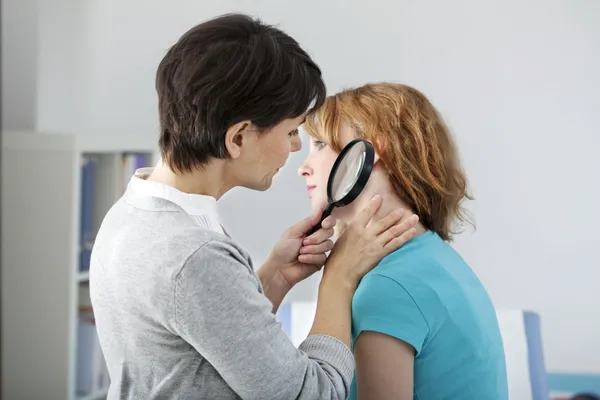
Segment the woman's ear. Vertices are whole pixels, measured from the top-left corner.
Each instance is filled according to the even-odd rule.
[[[384,137],[378,137],[373,141],[374,151],[375,149],[374,161],[374,165],[376,165],[380,159],[380,155],[387,144],[387,139]]]
[[[247,139],[247,135],[252,125],[251,121],[242,121],[229,127],[226,132],[225,139],[225,147],[227,152],[231,158],[236,159],[241,156],[243,144]]]

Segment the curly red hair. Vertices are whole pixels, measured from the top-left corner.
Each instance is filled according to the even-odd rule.
[[[456,223],[470,222],[461,204],[464,199],[473,199],[467,188],[467,179],[461,165],[457,149],[449,130],[436,109],[420,91],[406,85],[390,83],[376,83],[346,90],[327,98],[323,106],[307,117],[303,128],[312,136],[328,144],[336,151],[341,151],[340,126],[343,121],[354,129],[357,135],[373,143],[382,165],[388,173],[395,192],[418,216],[425,227],[435,232],[444,240],[451,241],[454,234],[459,232],[453,229]]]

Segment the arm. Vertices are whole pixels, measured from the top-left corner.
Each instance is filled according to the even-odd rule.
[[[321,229],[309,236],[304,236],[320,221],[320,212],[300,222],[287,230],[275,246],[266,263],[257,271],[266,295],[272,301],[274,313],[285,296],[294,285],[315,273],[327,262],[326,275],[338,276],[326,280],[320,291],[320,298],[327,297],[326,301],[320,301],[317,310],[329,309],[325,312],[326,318],[320,317],[316,331],[329,328],[337,324],[325,322],[342,307],[342,315],[349,318],[348,304],[361,277],[386,255],[395,250],[408,241],[415,233],[413,226],[418,220],[416,216],[402,220],[402,209],[377,220],[371,220],[381,204],[381,198],[376,196],[359,214],[354,221],[340,238],[330,256],[325,255],[335,246],[330,239],[334,233],[335,220],[331,215],[321,222]],[[335,326],[335,337],[349,326],[344,322],[343,327]],[[349,344],[348,334],[344,334],[343,342]]]
[[[391,278],[374,273],[365,277],[356,292],[353,302],[353,329],[358,337],[355,343],[356,377],[358,399],[413,399],[413,383],[414,358],[421,350],[429,333],[429,326],[420,309],[409,292],[400,284]]]
[[[319,286],[317,305],[313,324],[309,333],[309,337],[312,335],[327,334],[336,337],[349,348],[351,343],[351,307],[352,297],[354,293],[354,284],[344,280],[344,276],[337,279],[333,276],[328,276],[325,274]]]
[[[257,274],[263,287],[264,295],[272,302],[272,312],[276,313],[283,300],[292,287],[282,276],[279,272],[280,267],[281,266],[269,259],[258,269]]]
[[[280,263],[269,258],[257,271],[257,275],[263,287],[264,294],[271,302],[273,306],[271,312],[276,313],[282,301],[293,286],[283,279],[279,271],[281,267]],[[231,237],[221,224],[221,228],[226,236],[230,238]]]
[[[323,335],[308,337],[297,350],[281,328],[272,312],[272,304],[260,291],[257,277],[252,272],[251,264],[235,247],[226,243],[213,241],[207,243],[189,258],[177,278],[175,293],[175,328],[179,335],[189,343],[213,366],[232,389],[243,399],[291,398],[298,399],[345,399],[353,373],[353,357],[348,347],[334,337]]]
[[[304,219],[287,230],[282,236],[274,247],[265,263],[258,269],[257,274],[262,284],[265,295],[273,305],[273,312],[276,313],[283,299],[295,284],[307,278],[322,268],[327,259],[326,253],[332,249],[333,243],[330,239],[334,232],[335,220],[331,215],[321,223],[322,228],[309,237],[305,237],[306,233],[319,221],[320,213],[316,213],[310,217]]]
[[[401,400],[413,400],[413,390],[414,348],[406,343],[391,336],[376,332],[367,331],[361,333],[355,344],[354,350],[356,362],[357,398],[361,400],[373,399],[384,400],[388,399]]]

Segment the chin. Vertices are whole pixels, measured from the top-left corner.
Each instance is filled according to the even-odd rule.
[[[265,191],[269,189],[272,185],[272,179],[267,179],[269,180],[265,180],[256,182],[244,182],[246,183],[239,185],[241,186],[248,189],[256,191]]]
[[[318,199],[312,198],[311,201],[311,209],[313,213],[315,213],[321,210],[323,210],[327,207],[328,203],[327,201],[322,201]]]
[[[313,203],[311,206],[311,211],[314,215],[315,214],[325,208]]]
[[[251,188],[252,190],[261,191],[266,191],[271,188],[272,184],[272,182],[267,182],[269,183],[263,183],[255,186]]]

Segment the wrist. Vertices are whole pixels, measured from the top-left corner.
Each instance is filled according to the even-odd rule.
[[[269,262],[270,261],[266,261],[257,271],[257,275],[263,287],[268,286],[274,275],[276,271],[275,270]]]
[[[280,274],[280,266],[268,260],[257,270],[257,275],[262,285],[265,296],[270,300],[273,305],[273,311],[276,312],[280,304],[283,299],[291,289],[293,285],[292,285]]]
[[[274,293],[283,297],[292,289],[293,285],[288,282],[278,270],[274,270],[264,275],[264,279],[265,280],[261,279],[261,283],[263,284],[263,288],[267,291]]]
[[[338,292],[345,292],[353,294],[356,290],[358,286],[358,280],[351,277],[346,273],[346,274],[335,271],[328,271],[325,267],[323,274],[319,287],[319,290],[332,290]]]

